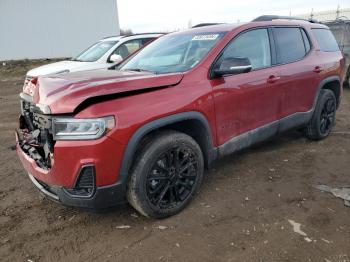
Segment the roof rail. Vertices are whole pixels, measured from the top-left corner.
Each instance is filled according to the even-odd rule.
[[[293,20],[306,21],[312,23],[320,23],[317,20],[313,19],[306,19],[295,17],[287,16],[269,15],[263,15],[258,17],[251,21],[254,22],[270,21],[277,20],[281,20],[279,19],[286,20]]]
[[[198,24],[194,26],[191,27],[193,28],[203,27],[208,26],[215,25],[224,24],[222,23],[202,23]]]

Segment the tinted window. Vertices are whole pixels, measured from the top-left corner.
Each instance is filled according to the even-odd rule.
[[[151,41],[152,41],[156,38],[146,38],[142,39],[142,44],[144,45],[150,42]]]
[[[310,42],[308,37],[303,29],[301,29],[302,35],[304,40],[305,50],[307,54],[310,50],[311,48]]]
[[[268,33],[267,29],[255,29],[242,34],[235,39],[228,45],[223,54],[222,58],[247,58],[250,60],[253,69],[257,69],[271,66],[271,57],[269,39]]]
[[[129,55],[133,53],[143,46],[143,42],[142,39],[133,39],[135,40],[131,40],[120,45],[113,53],[119,55],[124,59]]]
[[[118,42],[115,41],[100,41],[81,53],[76,57],[72,60],[78,61],[89,62],[97,61],[99,59],[109,50]]]
[[[322,52],[323,51],[328,52],[339,51],[339,47],[336,40],[330,30],[326,29],[312,29],[313,32],[316,38]]]
[[[301,32],[299,28],[274,28],[274,32],[276,45],[277,49],[277,64],[283,64],[293,62],[301,59],[305,56],[306,52]]]

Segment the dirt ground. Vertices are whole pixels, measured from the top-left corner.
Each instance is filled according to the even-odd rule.
[[[218,161],[215,167],[207,172],[199,194],[183,212],[176,216],[163,220],[151,220],[140,216],[130,207],[126,205],[107,213],[97,214],[62,206],[46,199],[35,189],[23,169],[15,153],[11,148],[14,144],[14,131],[19,110],[18,94],[21,90],[25,71],[43,62],[18,63],[14,66],[0,64],[0,151],[0,261],[186,261],[292,261],[341,262],[350,261],[350,207],[345,207],[342,200],[315,189],[313,185],[324,184],[331,186],[350,186],[350,90],[344,90],[344,96],[333,133],[326,140],[319,142],[308,141],[297,132],[291,132],[262,145]],[[301,223],[301,230],[308,236],[303,236],[293,231],[292,222]]]

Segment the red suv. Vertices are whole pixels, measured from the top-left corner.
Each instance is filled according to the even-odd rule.
[[[335,115],[341,99],[344,59],[332,34],[326,26],[312,22],[261,17],[252,22],[239,25],[224,24],[200,27],[163,36],[123,63],[118,69],[100,70],[41,77],[32,80],[20,95],[22,108],[17,135],[17,152],[32,182],[44,193],[51,198],[67,205],[91,209],[100,209],[110,207],[126,200],[144,216],[161,218],[176,214],[186,206],[200,186],[204,169],[210,167],[214,160],[264,140],[292,128],[301,128],[309,139],[318,140],[328,136],[335,121]]]

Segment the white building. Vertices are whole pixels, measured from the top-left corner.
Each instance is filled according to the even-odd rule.
[[[119,25],[117,5],[117,0],[0,0],[0,61],[6,60],[47,58],[70,57],[77,54],[98,40],[106,36],[119,35],[120,31]]]

